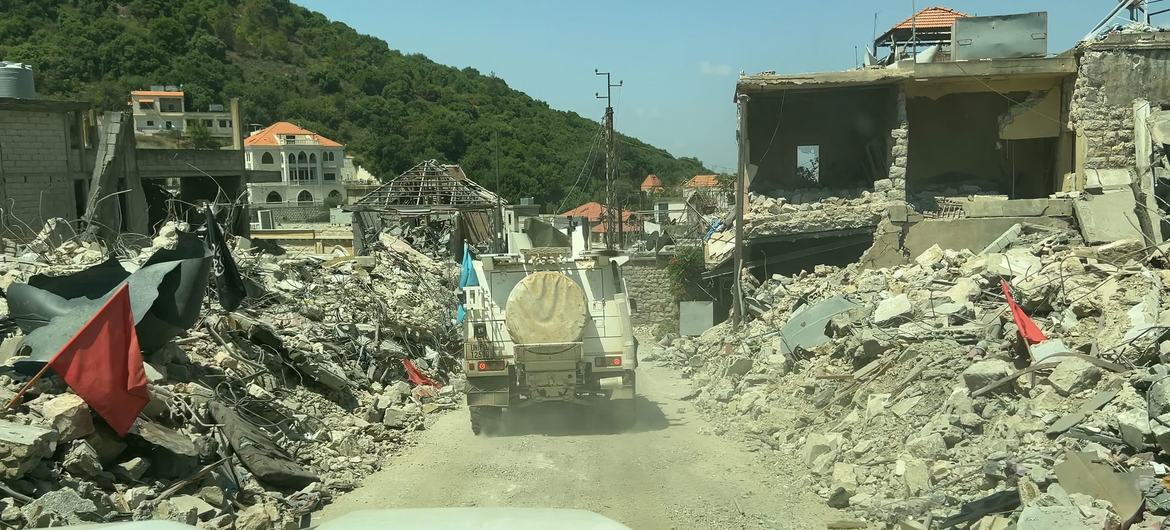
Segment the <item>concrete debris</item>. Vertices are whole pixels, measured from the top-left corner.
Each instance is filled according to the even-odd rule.
[[[737,331],[728,323],[716,325],[698,337],[664,341],[655,362],[679,368],[694,383],[694,404],[716,423],[716,433],[737,433],[806,467],[813,487],[827,503],[876,528],[922,527],[921,521],[952,521],[983,529],[1117,528],[1140,503],[1129,486],[1093,489],[1066,475],[1072,474],[1099,486],[1104,481],[1139,480],[1150,514],[1170,515],[1170,497],[1162,483],[1170,474],[1170,376],[1170,336],[1170,301],[1160,294],[1170,276],[1170,261],[1134,242],[1111,239],[1086,245],[1080,234],[1069,229],[1019,229],[982,255],[931,247],[890,268],[816,266],[791,276],[774,275],[755,288],[752,297],[761,304]],[[830,318],[815,346],[780,355],[776,331],[801,320],[800,310],[837,297],[857,305]],[[998,285],[1007,279],[1024,312],[1049,338],[1041,344],[1024,344]],[[1071,495],[1057,484],[1057,468],[1071,450],[1102,457],[1102,465],[1062,466],[1060,483],[1077,485]],[[766,203],[791,212],[795,205]],[[768,225],[760,216],[756,230]]]
[[[241,273],[249,280],[249,296],[238,310],[224,313],[214,301],[193,327],[159,347],[145,347],[143,353],[152,398],[128,436],[120,437],[78,396],[56,378],[45,378],[32,388],[0,424],[0,476],[14,493],[32,499],[17,510],[0,510],[0,522],[10,529],[133,519],[167,520],[207,528],[290,528],[302,514],[357,486],[355,478],[370,475],[429,418],[420,412],[453,409],[467,383],[460,374],[461,334],[453,322],[458,267],[429,258],[392,234],[384,233],[368,246],[361,260],[273,253],[239,239],[229,243]],[[64,221],[48,223],[27,252],[14,244],[1,247],[28,258],[0,260],[0,278],[9,285],[27,281],[38,273],[48,280],[106,274],[110,268],[94,269],[111,257],[132,272],[157,252],[171,250],[192,228],[183,223],[167,223],[146,248],[127,245],[112,250],[99,243],[81,243]],[[408,359],[442,387],[419,389],[409,382],[402,360]],[[32,374],[0,375],[0,393],[9,400]],[[13,352],[30,329],[4,335],[0,350]],[[6,331],[28,324],[10,320]]]

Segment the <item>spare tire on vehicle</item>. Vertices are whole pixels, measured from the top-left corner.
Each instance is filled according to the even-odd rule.
[[[540,271],[527,276],[514,287],[507,300],[505,324],[514,343],[523,345],[576,342],[580,340],[589,318],[587,303],[582,288],[564,273],[553,271]]]

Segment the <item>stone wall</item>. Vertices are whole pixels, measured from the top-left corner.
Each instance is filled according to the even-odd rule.
[[[674,291],[673,281],[665,269],[666,259],[641,259],[633,260],[622,268],[630,297],[637,303],[637,308],[632,317],[634,325],[656,325],[677,332],[678,324],[678,301]]]
[[[906,200],[906,180],[908,165],[909,139],[909,126],[907,118],[905,91],[899,86],[896,102],[896,127],[890,130],[888,178],[874,182],[875,191],[885,194],[888,199],[895,200]]]
[[[26,224],[36,231],[44,220],[54,217],[73,219],[77,217],[73,183],[75,170],[71,170],[66,114],[50,112],[14,111],[0,111],[0,180],[3,184],[2,195],[5,213],[4,220],[18,226]]]
[[[1131,168],[1135,162],[1134,142],[1133,101],[1139,98],[1149,100],[1153,108],[1170,103],[1170,50],[1163,47],[1128,47],[1104,44],[1091,46],[1085,50],[1080,59],[1069,112],[1070,127],[1085,136],[1085,169]]]
[[[253,210],[271,210],[273,215],[274,220],[278,223],[293,223],[324,222],[329,220],[329,210],[323,205],[308,205],[286,204],[275,203],[269,204],[260,203],[251,206]]]

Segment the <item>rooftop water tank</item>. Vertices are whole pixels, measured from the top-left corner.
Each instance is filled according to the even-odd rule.
[[[4,61],[0,61],[0,97],[31,99],[36,97],[32,69],[31,65]]]

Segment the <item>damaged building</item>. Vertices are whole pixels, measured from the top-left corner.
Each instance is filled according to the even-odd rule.
[[[847,71],[805,74],[762,73],[740,76],[735,92],[740,118],[741,163],[747,187],[744,227],[745,267],[761,279],[773,273],[794,273],[817,264],[843,265],[860,260],[871,268],[900,264],[936,244],[945,249],[984,249],[1017,223],[1078,228],[1091,244],[1137,236],[1155,244],[1163,239],[1155,187],[1165,164],[1155,125],[1170,97],[1166,65],[1169,37],[1159,32],[1120,32],[1084,41],[1074,49],[1053,56],[1046,53],[1044,13],[972,18],[943,8],[924,9],[877,40],[893,49],[886,63]],[[723,230],[707,240],[706,257],[712,275],[730,276],[734,230]],[[894,42],[904,24],[929,29],[933,41],[910,48]]]
[[[57,218],[82,220],[85,228],[95,237],[110,238],[125,233],[152,235],[172,211],[184,218],[191,205],[207,201],[231,212],[220,213],[223,220],[231,220],[236,233],[246,233],[248,227],[245,194],[247,182],[280,181],[279,172],[245,170],[238,129],[234,138],[236,149],[210,150],[182,149],[148,149],[137,145],[133,118],[131,112],[97,112],[89,102],[37,98],[32,90],[0,98],[0,198],[3,202],[3,224],[10,239],[27,240],[36,235],[46,221]]]

